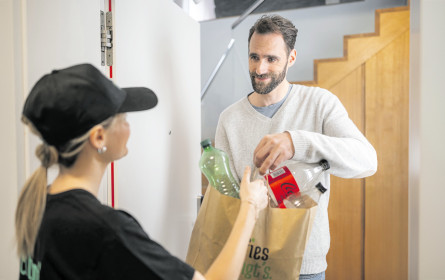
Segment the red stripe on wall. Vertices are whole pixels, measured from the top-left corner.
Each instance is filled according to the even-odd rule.
[[[115,208],[115,193],[114,176],[114,162],[111,162],[111,207]]]
[[[115,208],[115,184],[114,167],[114,162],[111,162],[111,207]],[[111,65],[109,68],[109,75],[110,79],[113,78],[113,69]],[[109,0],[109,1],[108,5],[110,13],[112,10],[112,0]]]

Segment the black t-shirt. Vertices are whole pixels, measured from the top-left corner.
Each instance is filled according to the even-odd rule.
[[[102,204],[90,193],[84,190],[77,189],[62,193],[47,196],[47,204],[35,247],[34,257],[22,261],[20,267],[20,279],[80,279],[84,280],[89,279],[193,279],[194,269],[177,258],[168,253],[162,246],[151,240],[138,223],[131,215],[123,211],[116,210]]]

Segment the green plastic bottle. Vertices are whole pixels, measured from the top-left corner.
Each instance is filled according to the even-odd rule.
[[[205,139],[201,143],[203,150],[199,164],[201,170],[208,180],[210,185],[217,189],[221,193],[235,198],[239,198],[239,186],[238,181],[234,179],[229,166],[229,162],[228,155],[224,151],[214,148],[211,144],[210,139]]]

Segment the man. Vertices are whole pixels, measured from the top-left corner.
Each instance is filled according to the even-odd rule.
[[[349,118],[345,109],[337,97],[328,91],[321,88],[290,84],[286,78],[287,71],[295,62],[297,53],[294,47],[297,34],[297,29],[290,21],[279,16],[262,16],[249,31],[249,71],[254,91],[222,112],[217,127],[215,143],[217,147],[227,152],[231,161],[232,172],[239,180],[242,176],[244,166],[254,163],[258,167],[261,174],[265,174],[268,170],[273,170],[291,160],[312,163],[325,159],[330,163],[330,173],[336,176],[346,178],[361,178],[375,174],[377,167],[377,156],[373,147]],[[329,224],[327,212],[330,192],[329,175],[325,174],[321,181],[328,190],[321,198],[310,237],[303,258],[300,279],[325,279],[324,274],[327,267],[326,258],[330,244]]]

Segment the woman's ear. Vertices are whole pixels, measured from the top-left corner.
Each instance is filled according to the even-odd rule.
[[[102,148],[104,145],[105,147],[105,137],[106,139],[105,131],[104,127],[102,125],[98,125],[91,129],[89,137],[89,141],[95,150]]]

